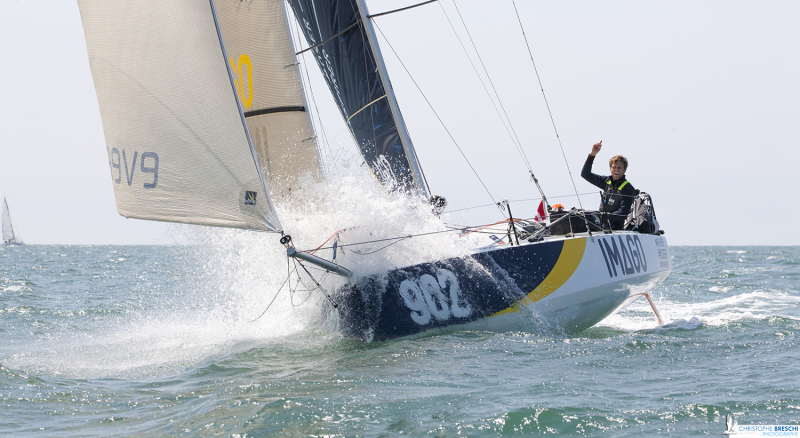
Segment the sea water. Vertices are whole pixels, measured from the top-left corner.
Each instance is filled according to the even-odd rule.
[[[296,285],[284,288],[268,309],[288,270],[280,246],[247,233],[229,232],[199,239],[185,246],[29,246],[0,248],[0,436],[403,436],[513,436],[539,433],[565,436],[720,435],[725,429],[725,414],[734,414],[739,424],[800,424],[800,247],[672,247],[673,273],[651,294],[666,321],[659,327],[646,301],[637,302],[573,338],[528,327],[501,333],[452,329],[408,339],[366,344],[343,338],[317,317],[321,293]]]

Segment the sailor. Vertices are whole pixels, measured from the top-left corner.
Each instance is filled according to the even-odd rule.
[[[607,213],[607,220],[613,230],[623,229],[624,222],[630,211],[636,190],[626,179],[625,174],[628,164],[627,158],[617,154],[609,160],[611,176],[603,176],[592,173],[592,167],[595,157],[602,147],[602,140],[592,146],[592,150],[583,167],[581,175],[586,181],[604,190],[603,200],[599,211]]]

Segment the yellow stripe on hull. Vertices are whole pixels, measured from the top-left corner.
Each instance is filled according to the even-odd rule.
[[[489,317],[515,312],[519,312],[521,306],[525,306],[538,301],[548,296],[562,286],[574,273],[582,261],[586,246],[587,238],[576,238],[569,239],[564,242],[560,256],[554,267],[544,280],[531,292],[525,297],[510,307],[494,314]]]

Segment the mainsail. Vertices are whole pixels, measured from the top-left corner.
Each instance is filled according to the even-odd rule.
[[[301,178],[305,173],[317,180],[321,177],[320,163],[300,82],[297,65],[287,26],[287,19],[282,0],[262,0],[253,2],[223,1],[214,4],[228,59],[250,134],[272,197],[288,195],[299,188]]]
[[[18,230],[15,225],[11,216],[6,199],[4,198],[2,210],[2,234],[3,242],[7,244],[24,244]]]
[[[102,118],[113,185],[119,214],[130,218],[263,230],[280,230],[280,224],[273,208],[255,148],[251,141],[235,89],[242,82],[232,68],[229,57],[241,64],[244,46],[234,54],[226,54],[212,2],[185,0],[146,0],[138,1],[78,0]],[[255,101],[256,92],[239,98]]]
[[[369,23],[365,22],[366,12],[363,2],[356,0],[288,0],[297,18],[306,40],[334,98],[341,114],[347,123],[363,158],[383,186],[390,191],[399,190],[428,196],[426,183],[397,105],[377,46]]]

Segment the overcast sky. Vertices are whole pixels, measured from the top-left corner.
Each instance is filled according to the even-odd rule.
[[[795,219],[800,215],[795,189],[800,142],[800,25],[800,2],[683,1],[539,2],[516,0],[518,8],[578,193],[597,191],[578,175],[593,142],[605,142],[594,172],[607,174],[607,159],[618,153],[630,158],[629,181],[653,196],[659,218],[671,245],[800,245]],[[105,244],[158,243],[172,232],[166,224],[123,219],[116,212],[101,123],[76,2],[2,0],[0,29],[0,195],[6,196],[21,234],[29,244]],[[404,115],[433,192],[447,197],[453,210],[492,202],[418,91],[419,86],[495,198],[513,200],[539,197],[517,152],[448,23],[450,17],[465,44],[470,44],[451,0],[375,19],[386,40],[382,47]],[[480,60],[468,45],[473,62],[484,64],[547,196],[570,207],[578,205],[575,198],[554,198],[575,193],[510,0],[458,1],[458,7],[480,55]],[[329,137],[346,144],[335,109],[321,95],[324,86],[312,80]],[[498,210],[489,206],[452,219],[460,222],[497,220]],[[416,2],[370,1],[372,13]],[[533,215],[537,201],[515,203],[517,216]],[[595,208],[599,202],[597,194],[580,198],[584,207]]]

